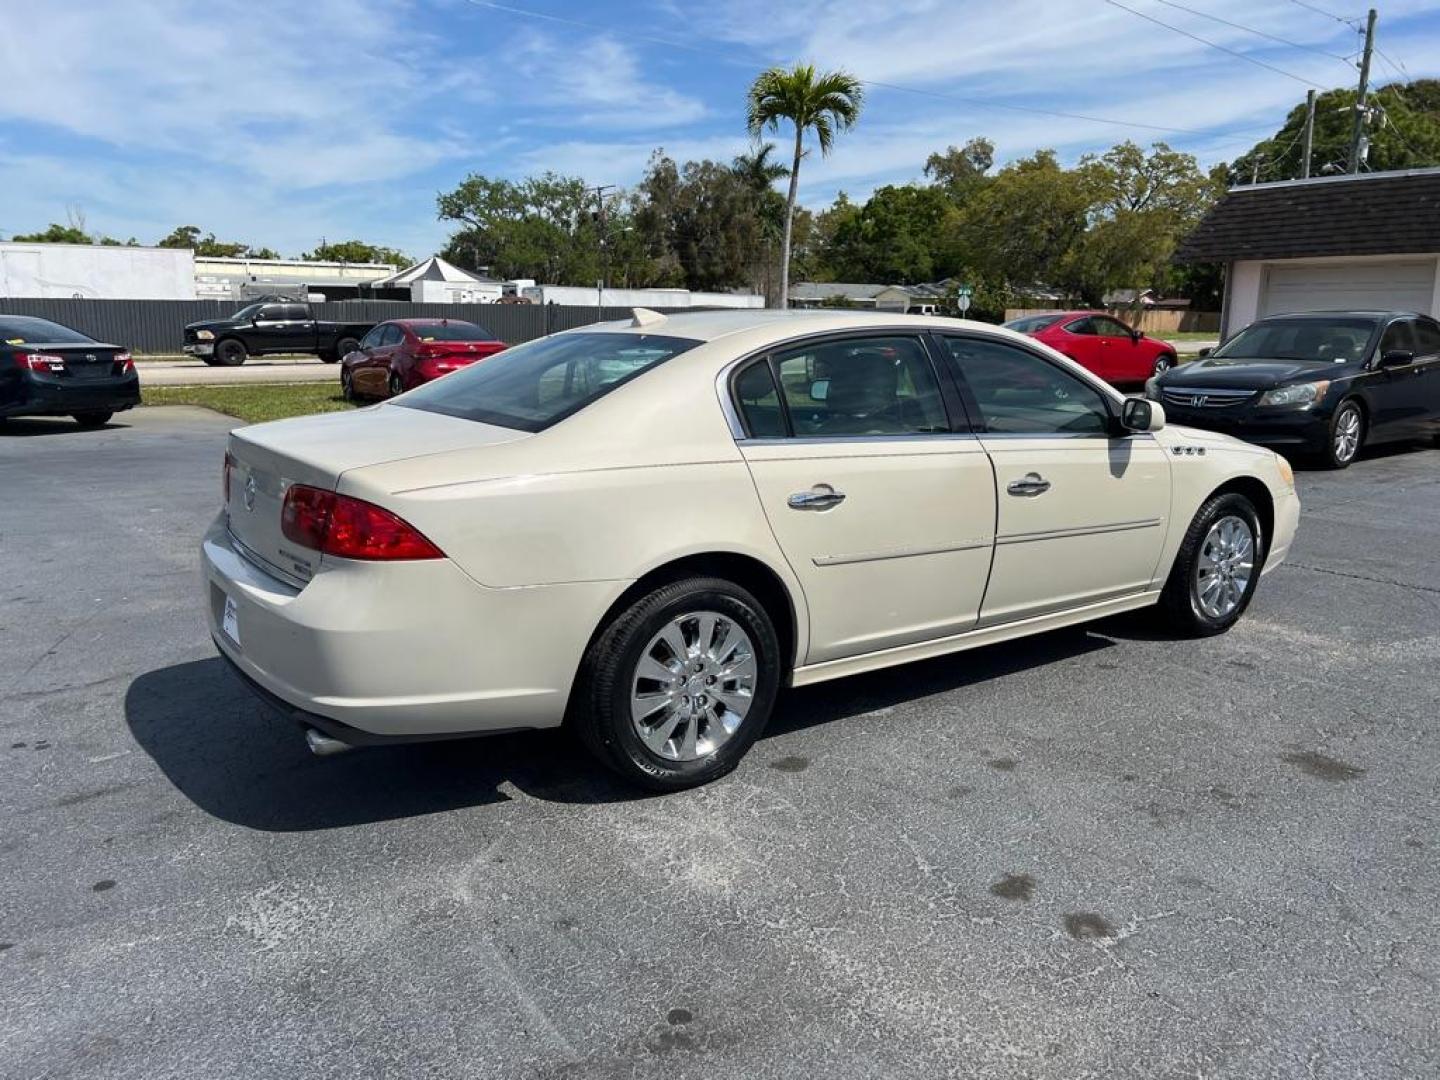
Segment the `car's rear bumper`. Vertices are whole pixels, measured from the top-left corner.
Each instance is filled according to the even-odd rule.
[[[204,603],[209,630],[222,654],[273,703],[301,721],[345,742],[405,741],[558,726],[563,720],[571,685],[592,631],[625,582],[601,582],[500,589],[482,587],[447,559],[386,563],[328,559],[303,590],[272,577],[242,555],[231,540],[223,513],[209,529],[202,546]],[[238,642],[222,628],[226,598],[234,601]]]
[[[9,396],[0,397],[0,416],[27,416],[68,415],[79,412],[122,411],[140,404],[139,376],[132,373],[125,376],[101,379],[56,379],[28,376],[21,378]]]

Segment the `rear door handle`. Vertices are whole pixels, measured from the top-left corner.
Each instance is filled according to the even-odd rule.
[[[830,509],[845,501],[846,496],[828,484],[815,484],[810,491],[792,493],[786,501],[790,509],[818,511]]]
[[[1026,497],[1036,497],[1050,490],[1051,484],[1037,473],[1031,472],[1022,478],[1011,482],[1007,486],[1007,491],[1011,496]]]

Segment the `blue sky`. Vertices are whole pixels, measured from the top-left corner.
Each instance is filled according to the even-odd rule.
[[[827,0],[813,3],[556,0],[310,0],[304,2],[139,0],[0,0],[0,71],[0,238],[82,214],[88,230],[151,243],[180,223],[293,255],[326,239],[362,238],[424,256],[442,245],[449,229],[434,219],[434,197],[472,171],[514,177],[549,169],[599,183],[633,184],[657,145],[680,159],[706,156],[726,160],[746,148],[742,103],[747,83],[763,65],[800,59],[848,69],[868,81],[865,116],[829,159],[811,158],[802,171],[801,202],[821,207],[841,189],[861,199],[875,186],[919,178],[928,153],[982,134],[995,141],[1002,161],[1048,145],[1068,161],[1126,138],[1166,141],[1209,162],[1231,158],[1274,129],[1311,83],[1353,86],[1357,33],[1338,17],[1364,17],[1340,0],[1182,0],[1188,11],[1159,0],[1123,0],[1126,6],[1284,71],[1265,69],[1155,25],[1105,0]],[[1440,2],[1393,0],[1381,10],[1377,78],[1440,76]],[[1135,128],[1048,115],[1046,110],[1129,121]],[[1284,45],[1196,13],[1222,18],[1292,42]]]

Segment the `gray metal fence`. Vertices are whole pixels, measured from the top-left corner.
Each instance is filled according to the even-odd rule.
[[[229,301],[115,300],[89,299],[0,299],[0,313],[43,318],[75,328],[97,340],[126,346],[138,353],[179,353],[183,343],[183,327],[189,322],[227,317],[241,306]],[[350,322],[375,322],[404,317],[444,317],[480,323],[508,344],[516,344],[562,330],[631,316],[631,308],[608,307],[599,312],[593,307],[522,305],[425,304],[390,301],[345,301],[314,305],[318,319]],[[661,309],[668,312],[698,309]]]

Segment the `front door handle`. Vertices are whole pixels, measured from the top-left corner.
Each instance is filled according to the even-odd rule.
[[[828,484],[815,484],[811,490],[792,494],[786,499],[790,509],[818,511],[833,508],[845,500],[846,496]]]
[[[1028,497],[1036,497],[1048,491],[1051,486],[1050,482],[1044,479],[1038,473],[1032,472],[1022,478],[1009,483],[1006,490],[1011,496]]]

